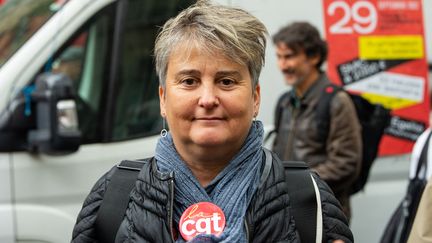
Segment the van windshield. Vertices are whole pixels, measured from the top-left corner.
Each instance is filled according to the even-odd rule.
[[[56,11],[58,11],[65,1],[53,0],[10,0],[0,7],[0,67],[44,24]]]

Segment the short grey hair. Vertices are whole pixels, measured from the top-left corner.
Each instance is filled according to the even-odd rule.
[[[235,62],[239,64],[247,66],[253,82],[253,87],[257,86],[260,74],[265,61],[265,55],[267,30],[263,23],[255,17],[246,11],[241,9],[227,6],[212,4],[206,0],[198,0],[198,2],[179,13],[176,17],[169,19],[163,26],[156,39],[154,55],[155,55],[156,70],[159,77],[160,86],[164,87],[167,73],[168,61],[173,51],[180,45],[191,43],[187,48],[198,47],[210,53],[221,53]]]

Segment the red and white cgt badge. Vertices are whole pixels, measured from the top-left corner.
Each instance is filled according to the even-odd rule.
[[[211,234],[217,236],[221,235],[225,227],[225,217],[223,211],[216,205],[209,202],[201,202],[192,205],[185,210],[180,219],[179,225],[179,229],[182,236],[187,242],[192,239],[196,236],[200,234]]]

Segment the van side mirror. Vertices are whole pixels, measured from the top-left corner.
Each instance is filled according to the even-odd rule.
[[[79,129],[78,119],[75,100],[76,94],[73,85],[72,80],[63,74],[43,73],[37,77],[35,84],[35,89],[31,96],[32,100],[36,103],[36,130],[31,130],[28,135],[28,140],[31,150],[51,154],[60,154],[71,153],[77,151],[80,145],[81,133]]]

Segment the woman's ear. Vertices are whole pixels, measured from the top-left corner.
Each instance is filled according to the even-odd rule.
[[[165,100],[165,95],[164,88],[161,86],[159,86],[159,93],[160,105],[160,109],[161,115],[164,119],[166,117]]]
[[[259,111],[261,95],[260,94],[260,86],[261,85],[257,84],[254,90],[254,117],[256,117],[258,115]]]

